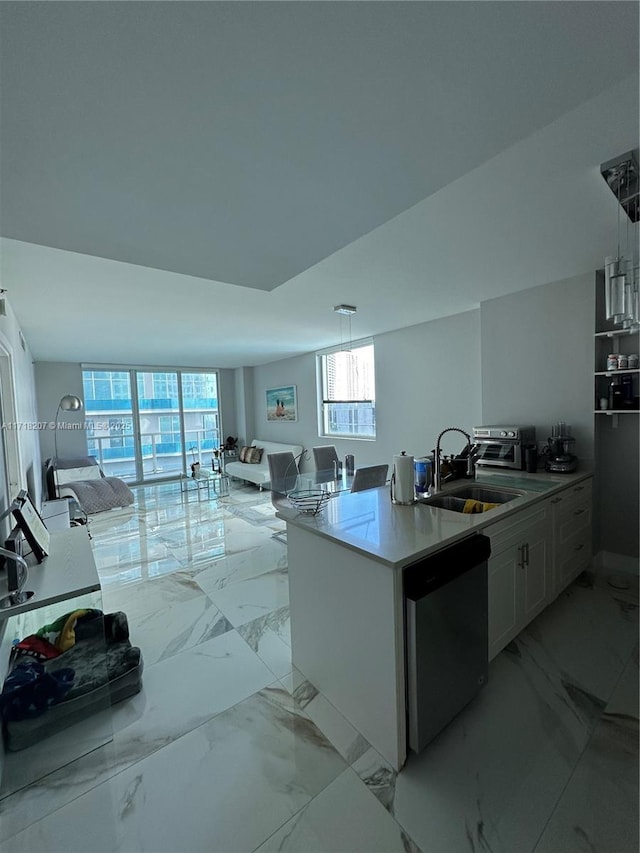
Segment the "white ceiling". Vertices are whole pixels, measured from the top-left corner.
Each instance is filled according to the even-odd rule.
[[[599,174],[599,164],[638,145],[638,2],[525,2],[109,2],[2,2],[1,13],[1,278],[35,359],[219,367],[259,364],[336,343],[341,329],[331,307],[341,301],[359,306],[351,327],[355,339],[473,308],[489,298],[596,269],[615,248],[617,203]]]

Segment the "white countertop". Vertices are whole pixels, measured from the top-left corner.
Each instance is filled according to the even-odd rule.
[[[462,514],[424,504],[402,506],[391,504],[389,487],[335,495],[329,501],[325,509],[315,516],[302,515],[292,508],[280,508],[276,515],[288,523],[352,549],[395,568],[400,568],[474,532],[478,532],[516,512],[545,499],[550,495],[592,475],[592,470],[583,464],[581,469],[569,474],[529,473],[518,471],[478,471],[475,480],[455,480],[442,490],[444,494],[466,484],[471,486],[475,484],[516,489],[526,494],[487,512],[478,514]]]
[[[50,553],[39,565],[28,558],[29,565],[27,581],[23,591],[33,591],[35,595],[23,604],[0,610],[0,620],[6,619],[17,614],[101,589],[99,578],[87,530],[83,525],[51,533],[50,546]],[[7,593],[6,573],[0,584],[0,598]]]

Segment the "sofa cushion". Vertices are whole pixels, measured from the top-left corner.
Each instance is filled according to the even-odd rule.
[[[262,453],[261,461],[256,464],[248,464],[237,461],[226,462],[225,472],[230,476],[252,482],[261,487],[269,483],[270,477],[268,463],[268,454],[273,452],[292,451],[297,458],[303,450],[303,446],[254,439],[250,447],[261,449]]]
[[[249,464],[259,464],[262,460],[263,453],[263,449],[253,446],[248,448],[243,461]]]

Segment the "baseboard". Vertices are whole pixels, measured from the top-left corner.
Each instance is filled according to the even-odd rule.
[[[640,575],[640,558],[616,553],[608,551],[600,551],[594,558],[594,569],[598,574],[606,570],[612,570],[618,572],[626,573],[637,576]]]

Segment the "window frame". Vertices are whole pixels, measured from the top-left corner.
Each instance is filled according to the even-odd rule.
[[[319,438],[356,440],[361,441],[375,441],[377,433],[376,415],[375,378],[375,346],[373,338],[366,338],[351,343],[348,348],[340,345],[316,351],[316,379],[317,401],[318,432]],[[351,403],[370,403],[371,417],[373,427],[371,433],[344,432],[330,431],[330,416],[327,412],[326,407],[331,401],[327,399],[327,362],[326,357],[346,350],[352,351],[371,346],[373,358],[373,397],[365,399],[352,398],[343,402]]]

